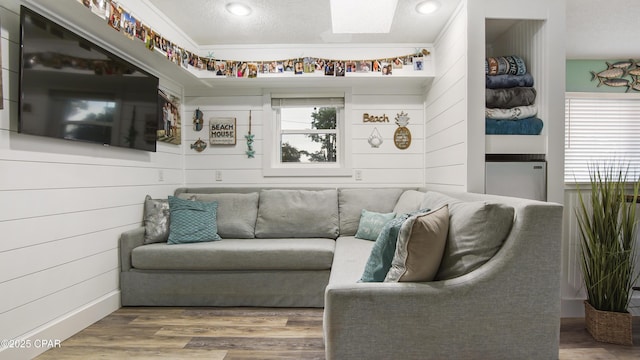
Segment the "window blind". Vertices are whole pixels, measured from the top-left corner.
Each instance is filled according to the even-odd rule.
[[[271,101],[272,108],[291,107],[303,107],[316,106],[320,107],[325,106],[340,107],[344,107],[344,98],[336,97],[321,97],[301,98],[295,97],[293,98],[272,98]]]
[[[628,179],[637,179],[640,174],[640,98],[598,98],[599,94],[592,97],[571,97],[568,93],[565,102],[565,164],[564,179],[565,183],[589,182],[589,166],[611,164],[629,166]]]

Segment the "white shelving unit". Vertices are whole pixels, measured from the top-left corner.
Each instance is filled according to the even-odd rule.
[[[527,67],[527,71],[532,74],[537,95],[535,103],[538,108],[538,117],[543,120],[544,126],[540,135],[486,135],[485,142],[485,154],[547,154],[547,130],[549,121],[546,103],[544,67],[548,66],[544,62],[545,49],[543,35],[544,20],[494,19],[486,19],[485,23],[486,49],[486,57],[493,56],[518,55],[524,59]]]

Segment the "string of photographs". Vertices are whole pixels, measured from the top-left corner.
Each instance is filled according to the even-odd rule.
[[[431,53],[425,49],[416,49],[415,53],[387,58],[356,60],[342,60],[308,57],[267,61],[240,61],[216,59],[211,52],[207,57],[200,56],[170,41],[135,17],[114,0],[78,0],[96,15],[105,19],[109,26],[133,40],[140,40],[147,49],[160,53],[170,61],[181,67],[211,72],[216,76],[234,78],[254,78],[260,75],[269,76],[283,74],[292,74],[299,75],[313,73],[319,73],[328,76],[344,76],[348,73],[379,73],[383,75],[392,75],[394,70],[408,68],[414,71],[422,71],[424,67],[424,58]]]

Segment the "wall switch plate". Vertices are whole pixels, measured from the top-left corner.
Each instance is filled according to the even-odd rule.
[[[222,181],[222,172],[220,170],[216,170],[215,173],[215,180],[218,181]]]
[[[164,182],[164,173],[162,169],[159,169],[158,172],[158,181],[160,182]]]
[[[355,170],[355,180],[357,181],[361,181],[362,179],[362,171],[360,170]]]

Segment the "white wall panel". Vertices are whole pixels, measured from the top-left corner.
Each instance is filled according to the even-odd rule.
[[[353,158],[354,167],[368,169],[388,169],[394,171],[397,169],[416,169],[415,164],[420,163],[423,159],[423,154],[403,154],[401,157],[394,154],[384,154],[373,156],[366,154],[355,154]]]
[[[201,153],[196,156],[190,156],[186,157],[185,166],[189,169],[197,170],[210,169],[254,169],[262,164],[262,155],[257,155],[253,158],[248,158],[242,149],[233,149],[235,150],[233,154],[216,154],[216,149],[214,149],[207,153]]]
[[[433,135],[427,137],[425,144],[426,145],[427,161],[430,161],[431,157],[435,156],[433,153],[434,151],[449,147],[454,145],[465,144],[467,139],[466,134],[465,123],[462,121],[454,123],[438,132],[434,132]],[[460,162],[465,162],[464,158],[458,159],[449,158],[446,160],[453,162],[457,161]]]
[[[428,188],[440,190],[466,190],[467,182],[467,160],[468,154],[467,143],[470,135],[467,131],[467,89],[466,85],[467,63],[466,57],[467,45],[467,27],[466,2],[463,1],[443,31],[435,41],[435,53],[439,56],[436,65],[436,76],[426,97],[425,106],[425,184]]]
[[[132,226],[123,226],[114,228],[46,242],[1,253],[0,258],[0,283],[45,270],[99,253],[118,248],[118,236],[124,231],[133,228]],[[113,258],[115,264],[118,258]]]
[[[117,254],[117,249],[111,249],[106,251],[58,265],[50,268],[45,271],[40,271],[12,280],[0,283],[0,293],[11,295],[0,297],[0,314],[14,309],[47,296],[56,291],[70,287],[82,282],[89,278],[96,277],[104,273],[118,269]]]
[[[391,131],[381,134],[384,142],[376,149],[371,147],[367,140],[373,128],[371,128],[368,135],[366,137],[358,138],[354,138],[352,144],[352,151],[354,155],[361,154],[366,154],[371,157],[375,157],[379,154],[383,154],[394,153],[399,155],[410,154],[423,154],[425,147],[425,141],[424,139],[412,137],[411,145],[408,149],[402,150],[399,149],[394,145],[392,136],[394,131]],[[411,128],[412,134],[415,132]]]
[[[410,147],[403,150],[396,148],[393,142],[393,135],[398,127],[392,119],[390,123],[364,123],[354,124],[352,128],[352,138],[355,140],[361,139],[367,141],[369,137],[376,127],[385,142],[400,153],[422,152],[422,149],[417,146],[415,146],[414,141],[419,141],[423,139],[424,130],[425,126],[420,123],[416,123],[421,120],[414,121],[415,123],[410,122],[407,126],[411,133],[412,142]],[[379,149],[371,148],[370,145],[367,152],[374,154],[380,151]],[[412,116],[412,118],[422,118],[423,111],[419,111],[420,116]]]
[[[16,334],[26,334],[34,331],[43,325],[65,316],[68,313],[75,311],[112,292],[118,288],[118,281],[119,273],[116,269],[94,277],[87,278],[82,282],[67,288],[58,289],[47,296],[20,306],[10,311],[0,314],[0,324],[4,324],[0,328],[0,339],[12,339]],[[4,356],[1,352],[0,358]]]
[[[0,112],[0,216],[0,295],[0,339],[13,339],[41,334],[62,340],[87,325],[87,321],[101,317],[116,309],[119,304],[112,299],[118,297],[118,237],[124,231],[138,227],[142,224],[142,206],[146,193],[156,197],[165,197],[184,182],[184,147],[159,142],[155,153],[18,134],[16,125],[18,120],[19,1],[2,0],[0,10],[3,99],[4,108]],[[160,88],[181,97],[182,89],[176,82],[160,76]],[[27,356],[0,350],[0,359]],[[112,31],[106,25],[104,31]]]
[[[136,187],[55,189],[41,189],[37,191],[25,191],[21,190],[11,191],[0,191],[0,204],[11,204],[11,206],[0,206],[0,227],[10,223],[6,220],[19,220],[37,217],[56,216],[65,216],[69,214],[105,209],[130,206],[141,206],[145,195],[148,194],[155,198],[171,192],[179,183],[169,183],[165,181],[162,186],[151,185],[140,188]],[[0,241],[0,252],[3,248],[3,243]],[[139,219],[143,218],[140,212]],[[139,195],[144,192],[141,199]]]
[[[82,234],[89,234],[125,226],[142,226],[143,208],[142,203],[133,205],[108,208],[103,208],[95,210],[85,210],[69,213],[61,213],[53,215],[32,217],[0,222],[0,232],[5,240],[0,245],[0,257],[5,253],[12,253],[8,250],[24,249],[35,245],[58,241]]]
[[[429,169],[440,167],[448,166],[452,163],[451,159],[461,159],[461,164],[463,159],[464,159],[466,155],[466,148],[463,142],[459,142],[461,143],[450,145],[446,147],[431,151],[426,164],[426,168]]]
[[[389,92],[379,89],[372,91],[363,88],[353,89],[350,113],[345,114],[351,137],[347,140],[351,146],[352,166],[363,174],[362,180],[356,181],[353,176],[341,177],[266,177],[262,176],[264,135],[263,124],[271,119],[271,113],[265,114],[262,105],[262,97],[254,94],[250,91],[245,95],[239,94],[235,96],[221,95],[197,95],[187,97],[185,113],[191,116],[197,107],[203,112],[206,127],[210,117],[235,117],[238,131],[236,145],[220,146],[208,146],[201,154],[186,148],[185,161],[185,182],[187,186],[206,186],[263,185],[310,186],[314,185],[329,186],[363,186],[370,185],[393,186],[402,178],[412,186],[420,186],[423,182],[424,150],[424,96],[419,89],[403,89],[400,93]],[[393,144],[393,133],[398,127],[394,122],[395,117],[403,110],[410,118],[408,127],[413,135],[410,149],[398,150]],[[245,153],[247,149],[244,135],[248,132],[249,110],[251,110],[252,132],[255,136],[254,149],[256,153],[255,158],[249,159]],[[208,134],[205,130],[198,132],[194,131],[189,123],[183,131],[190,144],[199,138],[208,142]],[[380,148],[372,148],[366,141],[376,127],[385,140]],[[362,118],[364,112],[374,115],[386,115],[389,119],[389,123],[363,123]],[[216,172],[220,173],[222,180],[216,182]],[[394,174],[383,174],[385,170]],[[321,88],[320,92],[329,91]]]
[[[428,188],[432,188],[431,184],[440,186],[441,190],[446,190],[446,185],[453,185],[452,190],[455,191],[464,191],[460,188],[464,186],[466,171],[465,164],[447,164],[449,165],[432,168],[427,168],[425,171],[426,175],[425,175]]]

